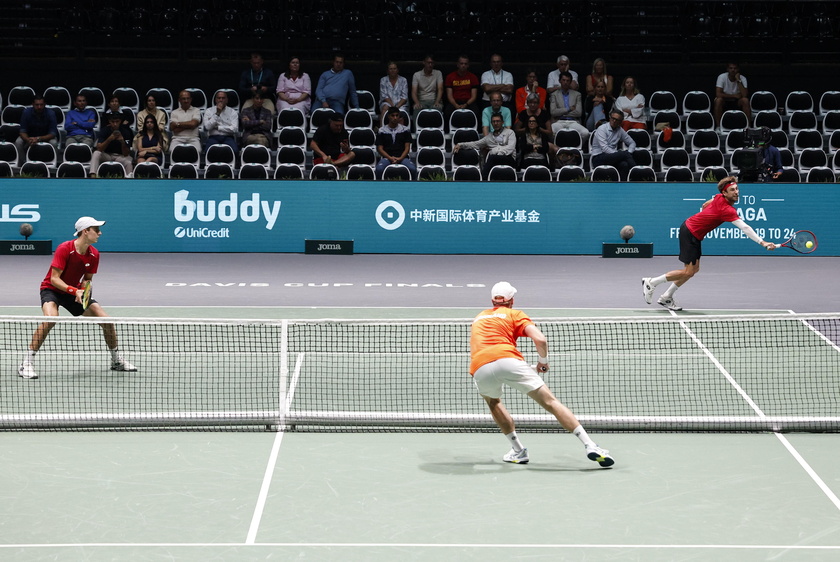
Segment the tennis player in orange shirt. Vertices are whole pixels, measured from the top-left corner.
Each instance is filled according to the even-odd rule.
[[[558,401],[539,374],[549,372],[547,339],[524,312],[513,308],[513,299],[517,289],[505,281],[495,284],[491,290],[492,308],[485,310],[475,317],[471,329],[471,356],[470,373],[478,390],[488,405],[494,420],[511,444],[512,448],[502,459],[506,462],[523,464],[529,462],[528,452],[517,436],[513,419],[501,401],[502,385],[507,385],[527,395],[555,417],[563,427],[579,438],[584,445],[587,457],[605,467],[613,466],[614,462],[608,451],[595,444],[570,410]],[[527,337],[533,340],[538,354],[538,362],[536,370],[526,363],[515,342],[519,337]]]

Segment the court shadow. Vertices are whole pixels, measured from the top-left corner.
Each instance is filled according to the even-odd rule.
[[[596,465],[592,467],[580,467],[558,464],[531,464],[519,465],[486,459],[480,460],[466,460],[455,460],[447,462],[431,462],[423,463],[418,466],[423,471],[436,474],[457,475],[475,475],[493,473],[506,473],[526,470],[531,471],[556,472],[584,472],[601,471],[605,469]]]

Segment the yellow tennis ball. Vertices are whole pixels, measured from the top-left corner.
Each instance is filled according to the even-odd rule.
[[[813,247],[813,242],[811,241],[807,241],[805,245],[807,249],[808,247],[809,249]]]

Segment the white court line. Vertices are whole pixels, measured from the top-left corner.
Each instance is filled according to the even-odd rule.
[[[708,357],[734,388],[757,414],[761,419],[765,419],[766,415],[743,389],[734,379],[717,359],[694,333],[687,327],[685,322],[681,320],[680,324],[692,339]],[[781,433],[774,432],[776,436],[794,458],[834,505],[840,511],[840,500],[837,496],[825,483],[806,461]]]
[[[466,548],[487,550],[492,549],[524,549],[545,550],[554,549],[558,550],[569,549],[629,549],[650,550],[659,549],[682,550],[700,549],[707,550],[796,550],[802,551],[835,550],[840,551],[840,545],[764,545],[742,544],[729,545],[725,544],[577,544],[522,544],[508,543],[498,544],[476,543],[345,543],[333,542],[313,543],[309,542],[291,543],[275,542],[255,543],[216,542],[212,543],[66,543],[44,544],[32,543],[0,544],[0,549],[41,548],[48,549],[65,548],[112,548],[165,547],[198,548],[217,547],[221,548],[240,547],[310,547],[379,548],[385,547],[402,548],[418,548],[441,549]]]
[[[245,544],[255,544],[255,540],[261,520],[275,469],[280,447],[285,431],[278,431],[275,438],[267,465],[256,505],[247,536]],[[304,354],[300,353],[297,358],[293,376],[285,404],[281,406],[281,412],[285,415],[289,410],[299,376]]]

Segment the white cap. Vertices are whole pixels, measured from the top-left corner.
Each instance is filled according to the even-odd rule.
[[[512,285],[505,281],[496,283],[492,288],[491,293],[491,300],[497,300],[497,297],[502,297],[506,301],[511,300],[514,296],[517,291]]]
[[[74,235],[77,236],[84,230],[91,227],[96,226],[100,226],[104,225],[106,221],[99,221],[92,217],[88,216],[85,216],[78,219],[75,224],[75,231]]]

